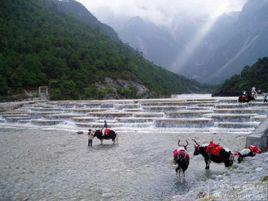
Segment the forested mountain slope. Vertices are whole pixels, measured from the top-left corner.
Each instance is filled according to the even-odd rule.
[[[238,95],[242,93],[244,91],[250,91],[253,86],[255,86],[257,90],[261,90],[263,92],[268,92],[268,57],[264,57],[264,58],[258,60],[254,65],[250,66],[246,66],[241,73],[242,74],[236,75],[225,81],[226,82],[215,91],[214,95]]]
[[[63,1],[55,1],[55,3],[57,6],[58,11],[68,14],[74,17],[80,21],[85,23],[94,29],[97,29],[105,35],[106,35],[115,40],[119,40],[119,39],[116,32],[110,27],[107,25],[102,23],[94,16],[80,3],[74,0],[65,0]],[[52,4],[49,1],[48,0],[48,6]]]
[[[196,82],[170,72],[159,67],[144,59],[142,55],[118,40],[114,40],[104,34],[102,30],[95,28],[68,14],[59,10],[60,2],[53,0],[1,0],[0,10],[0,96],[10,96],[23,90],[35,89],[41,85],[49,85],[52,99],[58,99],[111,98],[166,96],[172,93],[193,92],[200,91],[200,85]]]

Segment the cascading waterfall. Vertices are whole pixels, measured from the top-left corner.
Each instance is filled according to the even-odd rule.
[[[109,126],[118,131],[123,131],[134,130],[137,132],[150,132],[154,131],[169,132],[226,132],[249,133],[267,117],[268,105],[259,100],[245,104],[238,103],[236,97],[212,97],[208,95],[180,95],[165,99],[151,99],[129,100],[77,101],[63,101],[39,102],[32,104],[26,104],[21,108],[1,113],[0,126],[11,125],[24,126],[57,127],[57,129],[66,129],[66,127],[75,130],[83,130],[87,128],[101,128],[105,119]]]

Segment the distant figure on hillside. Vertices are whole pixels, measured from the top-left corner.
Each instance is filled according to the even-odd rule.
[[[255,87],[252,87],[251,93],[252,97],[254,97],[256,100],[257,96],[257,92]]]

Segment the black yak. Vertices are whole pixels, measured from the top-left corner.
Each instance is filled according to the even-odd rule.
[[[215,144],[212,142],[209,143],[211,144],[201,145],[194,139],[193,140],[195,143],[195,148],[194,155],[196,155],[200,154],[204,157],[206,165],[205,169],[209,169],[209,166],[211,162],[212,161],[216,163],[222,163],[222,161],[225,165],[225,167],[229,167],[233,165],[234,158],[234,154],[229,150],[218,145],[219,144]]]
[[[106,128],[107,129],[99,130],[91,131],[93,136],[93,137],[97,137],[101,142],[101,144],[103,144],[103,140],[112,140],[114,144],[115,143],[117,142],[118,144],[118,134],[114,133],[116,132],[110,129]]]
[[[185,177],[185,172],[187,169],[189,165],[190,159],[189,155],[187,151],[188,141],[186,141],[186,145],[181,145],[179,139],[178,144],[179,148],[173,151],[173,155],[174,163],[177,165],[176,170],[176,174],[179,179],[184,179]],[[181,172],[183,176],[183,178],[181,178],[181,177]]]

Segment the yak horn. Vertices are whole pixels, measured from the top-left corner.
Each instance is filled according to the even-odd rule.
[[[178,140],[178,146],[180,146],[180,140]]]
[[[187,147],[189,143],[188,142],[186,139],[186,143],[185,147]]]
[[[198,146],[199,144],[195,139],[192,139]]]

